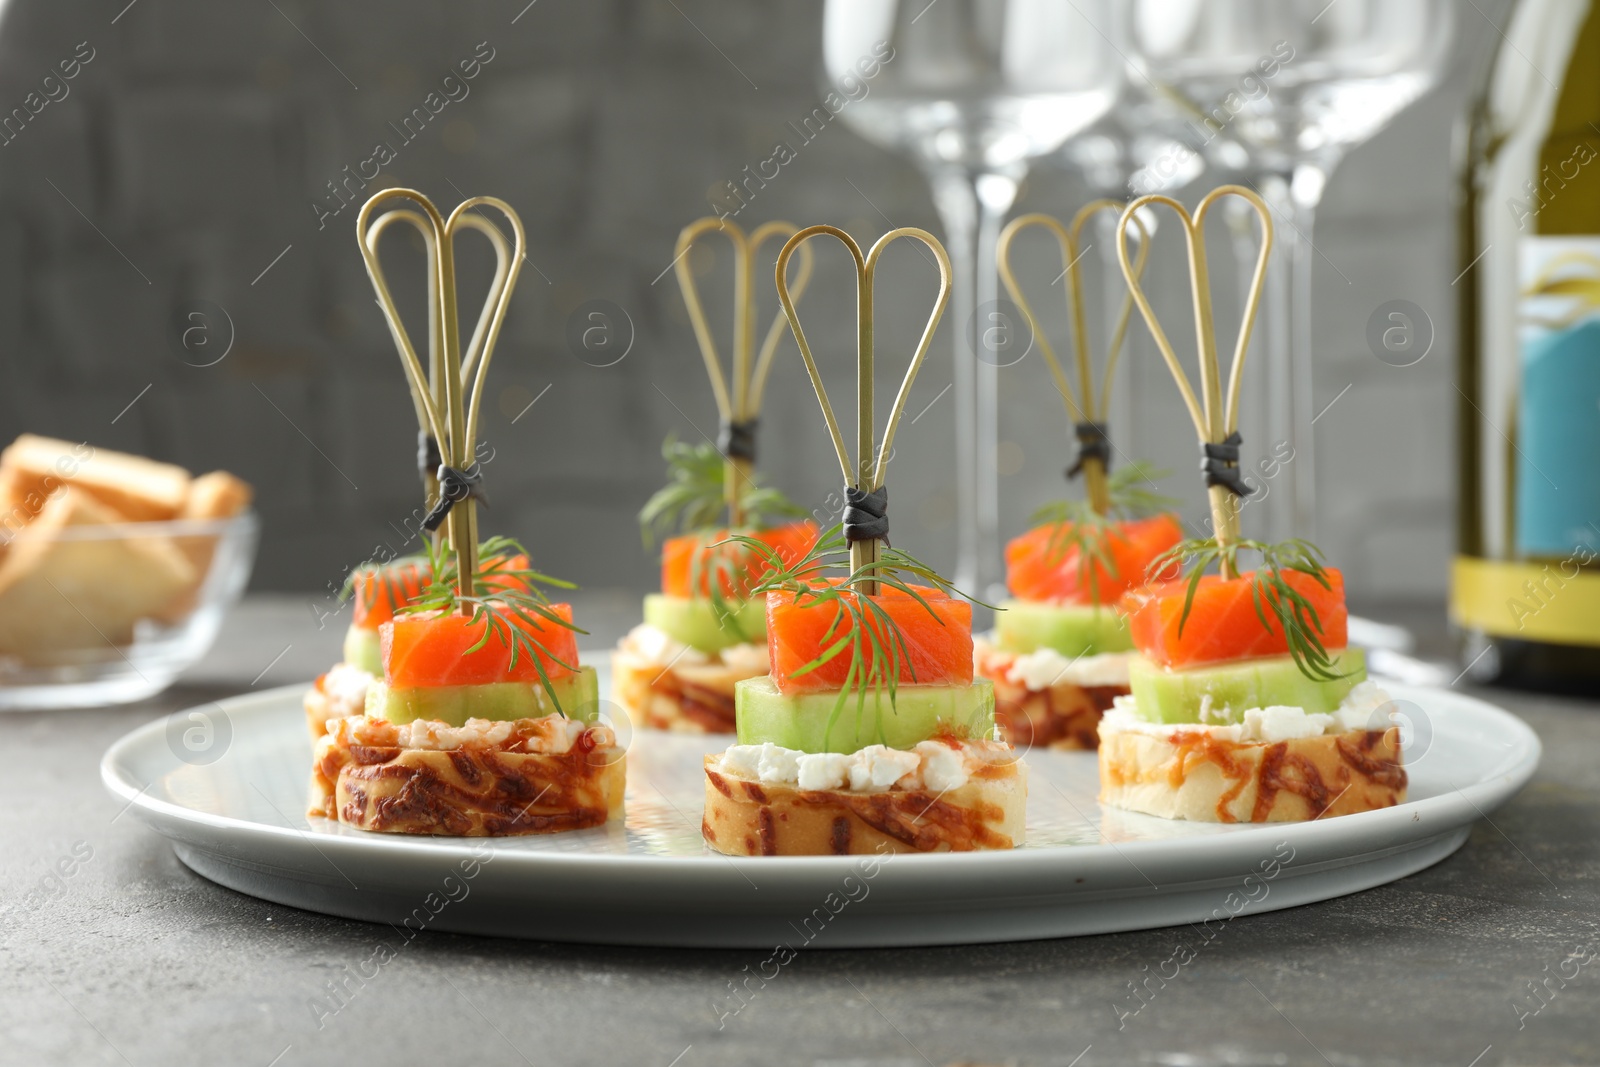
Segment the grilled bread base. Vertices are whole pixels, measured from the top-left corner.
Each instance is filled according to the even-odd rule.
[[[1166,734],[1102,729],[1099,749],[1100,803],[1170,819],[1225,823],[1302,821],[1393,806],[1405,802],[1407,785],[1397,726],[1274,742],[1245,742],[1220,739],[1203,730],[1176,730]]]
[[[879,852],[924,852],[1014,848],[1024,843],[1026,768],[1020,761],[979,766],[965,785],[943,792],[923,788],[860,792],[848,790],[803,790],[792,784],[762,783],[721,771],[719,754],[705,757],[706,797],[702,830],[705,841],[720,853],[736,856],[846,855]]]
[[[1008,675],[1016,655],[986,647],[976,654],[976,673],[995,682],[996,716],[1005,740],[1016,747],[1047,747],[1058,750],[1095,750],[1099,744],[1098,726],[1103,713],[1111,708],[1116,697],[1130,695],[1128,685],[1083,686],[1069,681],[1060,681],[1046,689],[1037,690],[1009,680]]]
[[[568,752],[543,754],[513,751],[502,745],[467,743],[451,750],[369,746],[353,743],[342,731],[326,734],[316,745],[308,812],[364,830],[387,833],[472,837],[540,834],[598,826],[622,815],[625,780],[625,753],[604,729],[587,731]]]

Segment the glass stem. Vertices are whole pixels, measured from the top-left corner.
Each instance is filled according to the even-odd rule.
[[[999,532],[998,451],[998,366],[978,359],[977,331],[983,327],[978,310],[992,306],[999,296],[995,252],[1000,226],[1016,197],[1021,171],[999,173],[948,166],[931,172],[930,183],[943,226],[954,277],[950,313],[954,322],[953,394],[955,407],[957,558],[953,577],[958,588],[987,601],[1005,593]]]
[[[1277,472],[1270,481],[1269,498],[1278,497],[1278,507],[1268,508],[1272,539],[1295,536],[1314,540],[1318,536],[1315,479],[1314,420],[1314,359],[1312,325],[1313,236],[1316,212],[1326,180],[1326,164],[1299,163],[1291,172],[1263,175],[1259,189],[1274,213],[1277,247],[1270,261],[1265,302],[1267,306],[1266,387],[1267,423],[1261,429],[1275,449],[1264,449],[1269,469]],[[1278,454],[1292,448],[1292,459]]]

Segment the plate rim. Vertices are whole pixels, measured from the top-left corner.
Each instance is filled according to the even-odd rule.
[[[1385,687],[1395,698],[1415,701],[1416,694],[1445,694],[1498,721],[1511,741],[1500,764],[1466,786],[1450,782],[1453,792],[1326,820],[1243,825],[1226,834],[1204,833],[1118,842],[1103,838],[1095,843],[964,853],[958,865],[964,876],[1044,874],[1059,866],[1065,855],[1088,867],[1113,858],[1122,863],[1156,854],[1171,863],[1187,865],[1198,853],[1214,864],[1237,852],[1257,856],[1262,839],[1278,835],[1291,826],[1308,848],[1345,848],[1337,842],[1351,836],[1369,845],[1346,853],[1351,860],[1404,840],[1419,840],[1477,820],[1521,789],[1532,778],[1542,758],[1542,743],[1531,727],[1510,710],[1468,693],[1385,681]],[[305,830],[205,812],[146,794],[153,782],[141,786],[129,779],[126,756],[165,731],[171,718],[207,706],[246,713],[302,693],[310,683],[296,683],[254,693],[242,693],[175,711],[134,727],[110,745],[100,759],[101,780],[110,793],[164,837],[173,838],[167,827],[192,824],[229,835],[238,841],[306,838]],[[862,858],[851,856],[733,857],[709,852],[696,856],[594,854],[556,850],[505,850],[495,860],[534,868],[558,864],[565,871],[601,874],[647,864],[653,878],[692,880],[729,862],[742,874],[758,870],[783,880],[847,874]],[[346,834],[315,834],[315,846],[341,855],[454,862],[492,838],[414,837],[354,832]],[[953,862],[949,855],[912,853],[895,855],[895,867],[914,870]],[[1422,820],[1432,824],[1430,835],[1406,833],[1407,827]]]

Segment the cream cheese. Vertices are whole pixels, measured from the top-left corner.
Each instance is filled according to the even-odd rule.
[[[910,750],[900,750],[874,744],[851,754],[802,752],[771,744],[730,746],[722,755],[718,765],[724,773],[769,784],[789,784],[805,790],[850,790],[860,792],[880,792],[891,788],[912,789],[927,788],[941,793],[965,786],[980,765],[1016,758],[1014,750],[1003,742],[969,741],[955,747],[940,741],[923,741]]]
[[[1238,723],[1160,723],[1147,721],[1138,714],[1135,698],[1131,696],[1116,696],[1112,708],[1102,715],[1100,733],[1133,732],[1164,736],[1174,733],[1202,732],[1218,740],[1248,743],[1271,743],[1309,738],[1360,730],[1386,728],[1394,723],[1392,713],[1381,710],[1392,700],[1388,693],[1371,680],[1366,680],[1353,687],[1338,708],[1328,714],[1308,713],[1300,707],[1274,706],[1246,709]],[[1201,708],[1201,719],[1207,718],[1208,706]]]
[[[1070,659],[1053,649],[1044,648],[1016,656],[1006,674],[1007,681],[1035,691],[1046,690],[1057,684],[1069,683],[1081,686],[1127,686],[1129,682],[1129,662],[1135,653],[1117,652],[1088,655]]]
[[[608,727],[592,725],[556,714],[532,720],[522,720],[518,723],[473,718],[458,727],[437,721],[419,720],[404,724],[395,724],[381,718],[367,716],[347,718],[330,724],[329,735],[341,736],[349,743],[386,747],[448,751],[470,745],[501,746],[511,739],[515,725],[522,744],[527,751],[543,754],[566,754],[586,731],[593,731],[596,747],[603,748],[614,744],[614,735]]]

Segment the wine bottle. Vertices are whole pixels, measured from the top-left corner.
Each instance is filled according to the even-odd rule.
[[[1463,671],[1474,680],[1557,690],[1600,692],[1600,0],[1519,0],[1488,72],[1487,83],[1467,126],[1461,218],[1460,452],[1457,555],[1452,566],[1450,615],[1459,640]]]

